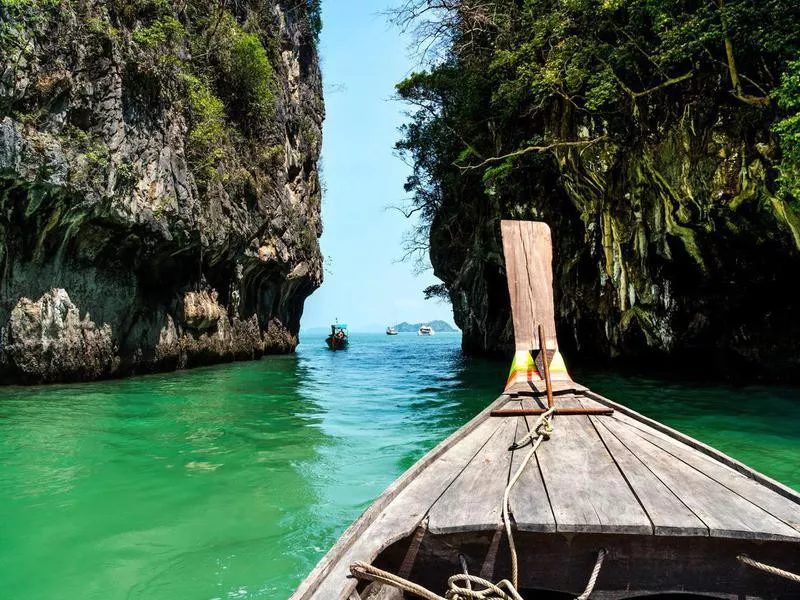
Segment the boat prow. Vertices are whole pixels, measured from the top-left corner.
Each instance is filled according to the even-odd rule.
[[[357,600],[412,597],[399,591],[406,583],[429,589],[430,598],[443,599],[450,585],[466,585],[464,573],[493,582],[509,579],[519,597],[529,599],[542,589],[576,595],[589,591],[594,599],[613,600],[667,592],[726,598],[798,598],[800,585],[789,577],[800,572],[800,494],[712,448],[595,393],[571,380],[558,349],[553,316],[549,231],[543,224],[502,222],[517,351],[505,392],[470,422],[447,438],[403,474],[354,522],[291,597],[295,600]]]

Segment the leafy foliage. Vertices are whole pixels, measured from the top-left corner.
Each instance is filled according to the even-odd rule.
[[[232,15],[228,14],[223,18],[216,44],[212,49],[221,68],[221,82],[225,88],[234,91],[235,97],[230,97],[230,103],[233,110],[249,127],[256,128],[257,124],[270,116],[274,102],[274,72],[263,44],[258,34],[245,31],[236,21]]]
[[[506,213],[563,169],[585,147],[601,152],[604,144],[630,148],[640,139],[661,135],[646,124],[703,104],[725,108],[732,119],[778,121],[776,128],[783,156],[781,169],[784,193],[797,196],[800,159],[800,3],[791,0],[516,0],[407,0],[395,14],[396,23],[416,31],[422,50],[434,49],[427,57],[427,69],[398,84],[396,93],[413,107],[396,148],[414,167],[405,187],[412,195],[411,210],[422,216],[424,228],[437,221],[439,234],[446,230],[456,248],[469,236],[459,235],[458,214]]]
[[[781,149],[784,157],[781,167],[781,177],[782,191],[795,200],[796,203],[800,203],[800,60],[791,62],[783,76],[781,84],[775,91],[774,95],[780,108],[784,111],[786,116],[776,124],[775,131],[779,137]]]
[[[153,49],[169,45],[173,45],[183,40],[185,34],[185,30],[182,24],[172,16],[168,15],[157,20],[151,25],[134,31],[132,38],[134,42],[146,48]]]
[[[225,108],[222,100],[215,96],[207,82],[201,80],[195,76],[185,75],[183,79],[187,88],[189,100],[189,110],[191,127],[188,138],[188,153],[189,159],[193,165],[198,182],[202,187],[206,186],[213,177],[218,166],[223,156],[223,142],[226,136],[225,117]]]

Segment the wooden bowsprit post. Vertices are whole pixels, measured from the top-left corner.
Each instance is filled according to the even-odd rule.
[[[516,398],[521,394],[541,395],[543,386],[547,397],[547,408],[521,409],[502,409],[493,411],[491,416],[518,416],[542,414],[547,409],[555,407],[555,414],[610,414],[614,410],[609,408],[593,408],[559,407],[554,399],[554,381],[564,388],[574,386],[558,348],[553,291],[552,244],[549,225],[541,222],[503,220],[501,228],[515,339],[515,354],[505,391],[508,396]]]

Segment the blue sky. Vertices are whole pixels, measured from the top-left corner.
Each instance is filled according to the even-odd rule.
[[[398,128],[404,121],[405,105],[392,99],[395,85],[418,66],[408,51],[409,41],[379,13],[397,3],[362,0],[329,0],[323,3],[323,29],[320,44],[327,116],[323,132],[322,174],[326,191],[322,206],[324,230],[321,243],[325,264],[325,282],[307,301],[301,325],[303,329],[328,325],[337,317],[355,330],[375,329],[404,320],[411,322],[440,319],[453,323],[450,304],[424,300],[422,290],[430,284],[439,283],[430,269],[416,277],[413,264],[398,262],[402,255],[402,236],[412,225],[402,214],[386,207],[403,204],[406,195],[402,187],[409,169],[391,150],[399,135]]]

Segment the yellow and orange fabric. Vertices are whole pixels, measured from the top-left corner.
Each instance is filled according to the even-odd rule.
[[[544,377],[537,366],[536,361],[531,351],[519,350],[514,355],[505,390],[509,389],[520,384],[531,384],[544,381]],[[549,363],[551,381],[571,381],[571,378],[567,370],[565,362],[559,351],[556,351]],[[536,350],[537,359],[540,351]]]

